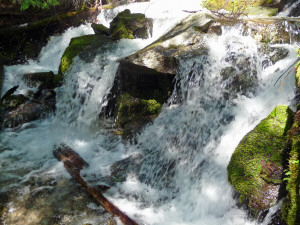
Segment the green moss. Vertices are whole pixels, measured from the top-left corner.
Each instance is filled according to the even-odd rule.
[[[63,54],[59,68],[59,74],[63,74],[69,69],[72,64],[74,58],[80,54],[80,53],[90,49],[96,48],[102,45],[103,43],[103,38],[97,35],[86,35],[80,37],[72,38],[71,41],[69,45]]]
[[[295,82],[296,86],[300,91],[300,61],[299,59],[298,63],[297,63],[295,68],[296,72],[295,77]],[[300,53],[300,50],[298,50],[299,51]]]
[[[119,126],[123,128],[127,123],[138,120],[144,117],[151,116],[157,116],[161,110],[162,104],[153,99],[145,100],[147,99],[142,99],[134,97],[127,93],[124,93],[119,100],[118,104],[117,121],[116,121]]]
[[[145,26],[146,22],[146,19],[144,14],[138,14],[140,13],[132,14],[131,14],[130,10],[127,9],[122,12],[119,13],[113,20],[110,24],[111,34],[112,32],[112,38],[116,40],[123,39],[121,38],[133,39],[135,38],[134,33],[134,31],[141,27]],[[145,31],[147,31],[146,28]],[[141,36],[146,36],[144,35],[143,35]]]
[[[278,10],[274,8],[272,9],[266,7],[260,8],[255,8],[260,6],[266,2],[265,0],[253,0],[249,1],[239,0],[232,0],[234,1],[228,0],[208,0],[204,1],[203,6],[210,10],[215,11],[217,11],[221,9],[225,9],[226,10],[234,13],[238,13],[242,12],[251,14],[252,13],[257,13],[258,9],[260,12],[259,14],[263,13],[262,12],[270,14],[270,10],[272,15],[276,15]],[[267,0],[267,5],[268,4],[273,2],[273,0]]]
[[[286,179],[287,181],[288,199],[283,208],[283,216],[285,220],[288,225],[295,225],[300,224],[300,198],[299,194],[300,190],[300,166],[299,162],[300,158],[300,129],[299,131],[300,123],[299,119],[298,110],[295,121],[292,128],[290,132],[290,137],[291,149],[288,168],[288,175]]]
[[[271,165],[277,168],[282,168],[283,157],[286,147],[287,132],[292,125],[293,117],[293,112],[286,106],[279,105],[275,107],[269,115],[256,126],[256,128],[249,133],[242,139],[232,156],[227,169],[229,182],[230,182],[240,195],[240,200],[243,202],[248,202],[248,206],[257,213],[258,209],[262,210],[271,206],[269,205],[260,205],[260,202],[263,197],[261,193],[266,181],[261,177],[265,177],[265,167]]]

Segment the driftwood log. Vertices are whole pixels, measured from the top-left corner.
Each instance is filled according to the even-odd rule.
[[[100,204],[113,216],[119,218],[124,225],[139,225],[130,218],[117,207],[111,203],[108,199],[104,197],[99,188],[91,187],[83,180],[80,174],[80,170],[84,168],[89,166],[87,162],[82,159],[76,152],[69,147],[65,145],[61,145],[55,148],[53,152],[54,156],[60,161],[63,161],[64,165],[66,169],[70,174],[81,186],[85,188],[87,192],[91,195],[96,202]]]

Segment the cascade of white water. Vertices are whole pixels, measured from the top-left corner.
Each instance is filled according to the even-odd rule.
[[[67,74],[64,85],[58,90],[56,115],[45,120],[24,124],[18,131],[7,130],[1,134],[0,147],[0,192],[16,188],[23,192],[18,195],[19,199],[36,192],[41,188],[49,188],[52,184],[48,182],[40,187],[27,185],[31,179],[51,178],[55,180],[62,176],[69,178],[62,165],[52,155],[53,145],[63,143],[69,145],[79,153],[91,166],[84,171],[86,179],[98,180],[96,176],[110,175],[109,166],[114,162],[128,156],[133,152],[139,152],[144,156],[139,174],[130,174],[125,182],[117,184],[106,195],[129,215],[143,224],[195,224],[208,225],[231,224],[240,225],[256,223],[247,220],[247,214],[242,210],[237,208],[232,189],[227,180],[226,168],[232,152],[244,135],[248,132],[278,104],[289,104],[294,95],[293,90],[294,82],[292,73],[285,81],[281,90],[281,82],[274,84],[281,73],[294,61],[296,54],[292,45],[279,45],[289,50],[289,56],[273,65],[264,69],[261,63],[263,56],[258,51],[257,43],[250,37],[242,36],[238,29],[224,30],[223,35],[205,40],[208,49],[207,54],[200,57],[180,59],[180,66],[177,78],[179,88],[175,95],[181,99],[165,105],[162,112],[152,125],[148,126],[139,137],[137,145],[128,144],[124,145],[119,138],[105,131],[98,116],[106,102],[106,97],[112,85],[119,59],[131,54],[149,44],[187,15],[182,10],[200,10],[200,1],[188,0],[183,5],[181,0],[154,0],[149,2],[130,4],[102,12],[98,17],[99,22],[107,26],[117,13],[127,8],[134,12],[145,13],[147,17],[153,18],[154,26],[153,37],[148,40],[122,40],[110,46],[104,51],[100,48],[99,53],[92,62],[85,62],[76,57],[74,65]],[[48,44],[42,51],[37,61],[31,61],[27,64],[5,67],[4,91],[14,85],[21,84],[19,93],[25,93],[28,89],[17,76],[28,72],[49,71],[57,72],[60,58],[72,37],[93,33],[88,23],[78,28],[69,29],[61,36],[52,38]],[[247,98],[243,95],[231,96],[220,76],[221,69],[231,65],[227,58],[237,52],[242,56],[249,59],[250,68],[256,71],[259,85],[251,91]],[[79,221],[78,216],[74,216],[65,223],[73,224],[96,223],[93,217]],[[17,218],[18,208],[13,201],[9,206],[10,213]],[[71,198],[70,193],[61,198]]]

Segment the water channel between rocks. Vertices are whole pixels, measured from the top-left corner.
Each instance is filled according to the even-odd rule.
[[[112,87],[119,60],[147,46],[187,15],[181,9],[196,10],[201,7],[192,0],[186,0],[186,5],[180,5],[179,1],[159,0],[148,3],[136,3],[105,11],[97,17],[106,26],[117,13],[127,8],[134,12],[141,12],[154,20],[153,38],[146,40],[122,40],[99,52],[93,61],[88,63],[76,58],[74,65],[67,74],[63,86],[57,89],[56,113],[48,118],[28,123],[17,129],[7,129],[1,134],[0,147],[0,201],[7,202],[7,210],[4,216],[4,224],[106,224],[110,219],[110,215],[94,203],[72,179],[61,163],[55,159],[52,152],[53,146],[62,143],[69,145],[91,165],[81,173],[91,185],[110,184],[110,166],[115,162],[132,155],[136,156],[136,165],[126,176],[125,182],[118,182],[118,177],[113,177],[113,185],[104,195],[140,224],[148,224],[189,225],[193,224],[210,225],[241,225],[258,223],[247,219],[247,213],[238,207],[233,190],[227,180],[226,170],[231,155],[241,139],[272,111],[273,107],[279,104],[287,104],[292,106],[295,95],[293,73],[288,76],[281,87],[281,81],[276,83],[278,78],[296,59],[296,45],[288,44],[279,44],[271,46],[288,50],[288,57],[268,66],[263,65],[266,56],[259,51],[260,47],[252,37],[242,35],[239,27],[223,27],[222,35],[204,39],[208,50],[205,56],[192,56],[180,58],[180,66],[176,75],[177,84],[173,94],[154,123],[146,127],[138,137],[136,143],[126,143],[113,133],[113,121],[99,118],[101,111],[107,100],[107,95]],[[31,72],[50,71],[57,72],[60,58],[72,37],[94,33],[89,24],[75,28],[71,28],[60,36],[52,37],[48,44],[43,48],[37,61],[31,61],[27,64],[5,67],[4,92],[13,86],[19,84],[19,93],[26,93],[30,90],[17,75]],[[248,60],[247,66],[257,75],[258,81],[257,87],[245,95],[238,94],[232,97],[220,75],[222,69],[231,66],[234,58],[243,58]]]

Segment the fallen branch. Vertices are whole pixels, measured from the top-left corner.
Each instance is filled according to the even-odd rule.
[[[53,154],[59,161],[63,161],[64,165],[66,169],[70,174],[81,186],[85,188],[88,193],[93,197],[95,201],[103,206],[111,215],[119,218],[124,225],[139,225],[130,218],[117,207],[110,202],[109,200],[104,197],[100,190],[94,187],[90,187],[81,177],[80,172],[84,167],[88,167],[88,163],[83,160],[78,154],[69,147],[65,145],[61,145],[53,150]]]
[[[288,73],[285,77],[284,80],[287,76],[288,75],[289,75],[291,71],[293,68],[292,67],[297,63],[299,59],[295,59],[297,60],[283,72],[276,81],[273,86],[275,86],[280,79],[281,79],[284,74],[288,72]]]

